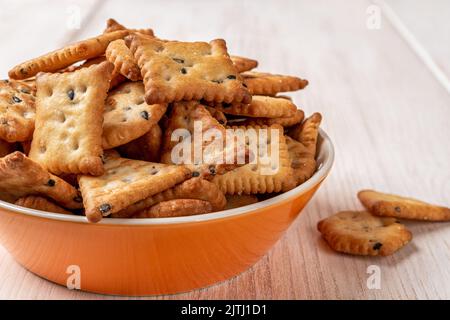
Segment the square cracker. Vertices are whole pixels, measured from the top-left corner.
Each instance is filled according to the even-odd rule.
[[[58,177],[51,174],[38,164],[27,157],[22,153],[18,152],[14,152],[0,159],[0,199],[13,202],[19,198],[29,195],[41,195],[52,199],[64,207],[74,209],[78,209],[82,207],[81,198],[75,188],[71,185]]]
[[[111,78],[111,73],[114,67],[111,63],[105,62],[98,65],[94,65],[71,73],[53,74],[40,74],[37,79],[36,126],[30,152],[30,158],[36,161],[55,174],[67,173],[101,175],[104,171],[101,157],[103,152],[102,147],[102,131],[104,104]]]
[[[183,166],[178,166],[134,160],[113,156],[106,158],[105,165],[105,175],[98,177],[87,176],[85,175],[79,176],[79,183],[88,220],[92,222],[97,222],[103,217],[119,211],[124,208],[143,199],[163,191],[191,177],[191,171]]]
[[[220,39],[213,40],[209,44],[205,42],[191,42],[163,41],[136,34],[127,37],[126,41],[134,55],[141,70],[146,92],[146,100],[148,104],[179,101],[184,100],[198,100],[203,99],[207,101],[224,102],[229,103],[234,101],[247,103],[251,101],[251,97],[244,86],[241,78],[228,54],[225,41]]]
[[[12,80],[2,80],[0,83],[0,139],[10,142],[25,141],[31,139],[34,130],[35,112],[35,98],[33,94],[33,88],[21,82]]]

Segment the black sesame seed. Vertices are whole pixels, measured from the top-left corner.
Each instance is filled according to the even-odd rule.
[[[228,74],[227,79],[234,80],[236,79],[236,76],[234,75],[229,75]]]
[[[149,115],[147,111],[142,111],[140,114],[142,118],[145,118],[143,119],[147,120],[149,119]]]
[[[68,96],[70,100],[73,100],[75,95],[74,91],[73,90],[69,90],[67,93]]]
[[[382,247],[382,243],[378,242],[373,245],[373,250],[378,250]]]
[[[393,209],[397,212],[401,212],[401,208],[397,206],[398,207],[396,207]]]
[[[246,89],[247,87],[247,86],[244,82],[243,85]]]
[[[220,84],[224,82],[221,80],[212,80],[213,84],[214,83]]]
[[[175,62],[183,64],[184,63],[184,59],[174,58],[173,59]]]
[[[30,94],[30,91],[28,89],[23,88],[20,90],[22,93],[29,94]]]
[[[216,170],[215,166],[211,166],[210,165],[209,170],[212,175],[215,175],[216,174]]]
[[[73,198],[73,202],[74,201],[78,203],[81,203],[82,202],[82,198],[79,196],[77,196]]]
[[[47,183],[47,185],[51,187],[55,186],[56,183],[55,180],[51,179],[49,179]]]
[[[182,74],[187,74],[187,70],[184,68],[182,68],[181,71]]]
[[[112,208],[110,204],[106,203],[104,204],[103,204],[99,207],[99,211],[103,214],[108,213]]]
[[[12,98],[15,103],[19,103],[23,101],[19,98],[15,96],[12,97]]]
[[[192,177],[199,177],[200,175],[200,173],[196,171],[195,170],[192,174]]]

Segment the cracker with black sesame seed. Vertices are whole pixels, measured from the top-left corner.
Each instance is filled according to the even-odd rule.
[[[366,209],[376,216],[393,217],[401,219],[405,219],[431,221],[450,221],[450,208],[441,206],[433,205],[416,199],[383,193],[372,190],[363,190],[358,193],[359,199]]]
[[[115,68],[115,72],[119,73],[132,81],[136,81],[142,79],[139,67],[136,62],[132,52],[125,44],[124,40],[120,39],[114,41],[109,44],[106,50],[106,56],[107,60],[114,64]]]
[[[284,127],[290,127],[299,124],[303,121],[304,117],[304,113],[301,109],[297,109],[294,115],[289,117],[269,118],[258,117],[254,118],[248,118],[241,122],[241,125],[250,126],[261,126],[266,125],[268,126],[276,124],[280,125]]]
[[[283,127],[276,125],[271,126],[241,127],[231,127],[237,134],[241,129],[242,135],[247,144],[254,145],[254,147],[250,147],[250,152],[256,156],[250,163],[213,178],[212,182],[216,184],[224,194],[231,195],[266,193],[270,193],[283,191],[287,191],[295,187],[295,180],[293,176],[293,171],[285,137],[283,133]]]
[[[183,166],[168,165],[128,159],[113,156],[115,157],[106,157],[105,162],[105,174],[101,176],[97,177],[82,175],[78,178],[86,215],[89,221],[93,222],[97,222],[104,217],[119,211],[132,204],[170,188],[179,183],[191,177],[191,173],[189,169]]]
[[[37,78],[37,92],[35,129],[29,155],[31,159],[39,163],[54,174],[68,173],[100,175],[104,172],[101,156],[103,152],[102,145],[102,129],[105,100],[110,83],[111,73],[114,67],[109,61],[70,73],[48,74],[40,74]]]
[[[160,119],[167,109],[167,104],[156,104],[150,105],[145,102],[144,97],[144,87],[142,82],[131,82],[122,84],[109,94],[106,100],[103,127],[103,142],[102,144],[104,149],[110,149],[130,142],[142,136],[152,128]]]
[[[0,138],[8,142],[13,142],[30,140],[33,134],[35,117],[35,99],[32,88],[22,82],[11,80],[0,80]]]
[[[164,201],[179,199],[196,199],[206,201],[210,203],[213,211],[218,211],[223,210],[226,204],[226,200],[224,195],[216,185],[211,182],[201,178],[196,178],[194,177],[183,182],[173,187],[155,195],[148,197],[137,202],[112,215],[112,217],[121,218],[130,217],[139,212],[149,208],[154,205]]]
[[[104,54],[109,43],[115,40],[123,38],[130,33],[127,29],[108,33],[92,38],[75,43],[63,48],[49,53],[34,59],[27,61],[16,66],[11,70],[9,72],[9,77],[13,79],[26,79],[34,76],[41,72],[55,72],[65,68],[77,62],[97,57]]]
[[[118,147],[119,152],[123,157],[138,160],[153,162],[160,162],[160,154],[162,142],[162,131],[159,125],[155,123],[147,133],[137,139],[130,142],[124,145]]]
[[[258,66],[258,61],[251,59],[239,56],[233,56],[233,55],[230,57],[236,68],[239,73],[252,70]]]
[[[291,76],[272,74],[268,73],[254,72],[251,71],[240,74],[243,78],[244,83],[247,87],[249,91],[252,95],[266,95],[273,96],[281,92],[296,91],[304,88],[308,85],[308,81],[297,77]]]
[[[29,195],[41,195],[52,199],[57,203],[64,207],[72,209],[78,209],[82,207],[81,199],[76,189],[66,182],[58,177],[51,174],[40,165],[27,157],[22,153],[17,151],[0,159],[0,198],[10,202],[14,202],[19,198]]]
[[[232,153],[234,156],[232,160],[239,160],[238,156],[240,151],[235,148],[232,150],[225,145],[226,133],[224,126],[219,123],[208,111],[205,106],[196,101],[180,102],[174,103],[163,138],[163,144],[161,154],[161,162],[171,164],[183,164],[189,167],[192,171],[194,176],[198,176],[209,179],[216,175],[222,174],[239,166],[243,165],[248,158],[248,152],[242,151],[244,154],[240,157],[244,160],[242,164],[237,161],[227,161],[226,156]],[[190,157],[179,153],[175,149],[181,143],[187,143],[191,149]],[[195,126],[201,126],[202,141],[195,141]],[[174,132],[180,133],[184,129],[186,136],[179,140],[174,141],[172,136]],[[201,144],[199,158],[196,158],[195,148],[197,144]],[[220,138],[215,136],[220,134]],[[218,141],[217,145],[214,141]]]
[[[30,195],[18,199],[15,204],[20,206],[43,211],[54,213],[69,214],[73,214],[73,213],[57,205],[51,201],[46,198],[41,196],[36,196]]]
[[[251,100],[251,96],[244,86],[241,78],[227,52],[225,41],[220,39],[214,40],[209,43],[203,42],[191,42],[163,41],[138,34],[133,34],[126,37],[126,43],[133,53],[141,70],[146,92],[145,98],[148,104],[165,103],[186,100],[200,100],[231,103],[232,102],[243,102],[248,104]]]
[[[157,204],[147,209],[137,213],[133,218],[158,218],[175,217],[196,215],[208,213],[212,211],[212,207],[210,203],[206,201],[195,199],[176,199],[174,200],[164,201]]]
[[[294,117],[297,110],[297,106],[287,99],[265,96],[258,96],[256,95],[252,97],[252,101],[248,104],[241,103],[223,104],[218,104],[213,107],[226,114],[238,115],[242,116],[253,117],[274,118]]]
[[[325,240],[333,250],[349,254],[374,256],[378,255],[385,256],[392,254],[407,244],[412,238],[412,234],[405,226],[401,224],[394,218],[384,218],[373,216],[368,212],[344,211],[329,217],[319,222],[317,227]]]

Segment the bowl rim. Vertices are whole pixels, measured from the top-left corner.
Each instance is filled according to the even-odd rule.
[[[159,218],[147,218],[135,219],[125,218],[103,219],[97,223],[90,223],[85,216],[67,215],[37,210],[24,207],[13,204],[0,200],[0,209],[5,209],[13,212],[46,219],[68,222],[83,223],[93,225],[111,225],[134,226],[163,225],[202,222],[220,219],[253,212],[259,209],[269,207],[286,201],[292,198],[296,195],[306,192],[322,181],[330,171],[334,161],[335,153],[334,147],[328,135],[319,127],[319,135],[321,142],[319,147],[318,156],[324,156],[317,170],[310,179],[293,189],[268,199],[247,206],[210,213],[190,216]]]

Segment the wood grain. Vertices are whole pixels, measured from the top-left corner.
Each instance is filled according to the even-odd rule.
[[[0,19],[3,28],[16,31],[23,35],[34,26],[29,43],[9,34],[7,40],[0,43],[3,58],[0,64],[2,74],[21,59],[31,57],[60,44],[63,37],[80,39],[101,32],[106,18],[113,17],[132,27],[151,27],[163,38],[187,40],[207,40],[219,37],[226,38],[230,52],[258,59],[261,71],[298,75],[311,81],[306,90],[292,94],[296,102],[308,114],[318,110],[324,117],[323,126],[334,142],[337,155],[332,173],[302,214],[272,250],[250,270],[228,281],[204,289],[177,295],[153,297],[159,299],[405,299],[450,298],[450,223],[407,223],[414,235],[413,242],[391,257],[383,258],[352,257],[331,252],[316,230],[318,220],[341,210],[362,208],[356,198],[356,192],[364,187],[416,197],[427,201],[450,206],[450,125],[450,97],[421,61],[389,23],[383,23],[381,30],[369,30],[366,26],[366,10],[371,1],[213,1],[146,1],[140,0],[125,8],[123,1],[108,1],[94,6],[78,0],[84,16],[89,16],[89,22],[74,34],[59,27],[65,23],[57,17],[58,12],[37,10],[49,1],[39,1],[34,10],[45,16],[29,13],[28,25],[19,24],[10,12],[7,20]],[[41,279],[24,270],[0,247],[0,298],[61,299],[92,299],[115,298],[69,290]],[[381,289],[367,289],[367,270],[371,264],[381,267]],[[427,47],[448,53],[450,43],[434,34]],[[445,19],[440,21],[436,28],[449,28],[449,21]],[[25,8],[16,4],[8,10],[16,14]],[[419,2],[410,2],[409,10],[420,10]],[[429,36],[430,30],[414,31]],[[440,10],[430,3],[427,10]],[[61,11],[69,1],[58,4]]]

